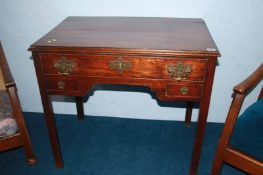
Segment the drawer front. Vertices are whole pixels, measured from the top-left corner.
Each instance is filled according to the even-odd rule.
[[[201,84],[169,84],[167,85],[166,94],[169,96],[183,97],[196,98],[201,98],[203,89],[203,85]]]
[[[70,76],[72,75],[83,76],[108,77],[116,77],[139,78],[166,79],[180,81],[204,81],[205,77],[207,59],[175,58],[165,58],[151,57],[129,56],[96,55],[90,55],[86,56],[78,55],[70,55],[48,54],[41,54],[41,62],[44,74],[47,75],[58,74]]]
[[[48,79],[44,80],[46,81],[46,87],[48,91],[74,91],[78,91],[79,87],[78,89],[78,81],[74,80],[70,80],[56,79]]]

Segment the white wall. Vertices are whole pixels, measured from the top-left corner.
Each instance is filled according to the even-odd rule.
[[[0,5],[0,38],[13,74],[17,84],[22,105],[24,111],[41,112],[42,108],[41,102],[32,59],[30,59],[31,53],[27,51],[28,47],[35,41],[50,30],[67,16],[139,16],[162,17],[180,17],[203,18],[205,21],[222,55],[219,61],[219,66],[217,67],[209,113],[209,121],[218,122],[224,122],[231,99],[232,87],[255,69],[263,61],[263,49],[262,45],[263,39],[263,0],[257,0],[250,1],[246,0],[222,0],[218,1],[212,0],[154,0],[110,0],[47,0],[43,1],[29,0],[1,0]],[[89,115],[97,115],[138,118],[157,119],[182,120],[184,115],[184,110],[170,107],[160,107],[155,100],[148,93],[102,91],[95,91],[95,93],[85,105],[85,112]],[[54,102],[54,109],[56,113],[76,113],[75,107],[75,103],[58,102]],[[259,91],[259,85],[255,93],[251,93],[245,102],[244,107],[249,104]],[[194,120],[198,117],[196,109],[193,115]]]

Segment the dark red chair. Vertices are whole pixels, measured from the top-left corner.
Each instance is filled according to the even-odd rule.
[[[218,146],[215,157],[211,173],[211,175],[219,175],[223,163],[227,163],[243,171],[252,175],[263,175],[263,163],[261,158],[260,158],[263,154],[258,155],[252,154],[247,151],[253,151],[259,145],[263,145],[262,140],[262,132],[258,132],[260,126],[263,127],[263,87],[261,90],[258,98],[256,102],[247,108],[243,114],[238,118],[239,113],[243,102],[247,94],[254,89],[255,86],[260,83],[263,78],[263,64],[261,64],[256,71],[252,73],[249,77],[242,82],[234,87],[234,91],[233,100],[229,110],[228,114],[223,130]],[[259,143],[250,143],[247,133],[246,138],[240,137],[239,141],[235,139],[237,139],[235,132],[237,131],[241,134],[244,130],[248,131],[250,137],[254,137],[259,140]],[[241,149],[245,144],[249,144],[248,145],[245,150]],[[263,153],[262,146],[260,150],[255,150],[259,153]],[[251,125],[248,125],[250,120],[254,120]],[[234,129],[234,134],[232,138],[231,137]],[[238,120],[236,125],[237,118]],[[263,131],[263,128],[260,129]],[[252,131],[256,131],[255,133]],[[240,144],[233,144],[238,143]]]
[[[33,152],[32,146],[30,140],[24,120],[21,108],[16,89],[16,85],[11,74],[1,43],[0,44],[0,151],[4,151],[15,148],[20,147],[24,147],[27,159],[27,163],[30,165],[36,165],[36,158]]]

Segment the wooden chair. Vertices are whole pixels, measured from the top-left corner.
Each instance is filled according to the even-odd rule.
[[[14,81],[8,66],[7,60],[6,60],[2,46],[0,41],[0,151],[5,151],[9,149],[20,147],[24,147],[27,158],[27,163],[30,165],[36,165],[36,160],[29,137],[24,120],[16,90],[16,85]]]
[[[254,175],[263,175],[263,162],[248,154],[243,151],[238,150],[238,149],[231,146],[230,142],[230,138],[233,132],[234,127],[236,123],[242,104],[246,96],[263,78],[263,64],[261,64],[256,71],[252,73],[249,77],[239,84],[234,87],[234,94],[232,103],[229,110],[228,114],[222,133],[218,146],[215,157],[211,173],[211,175],[218,175],[224,162],[229,164],[247,173]],[[262,104],[263,92],[263,88],[262,88],[258,98],[258,101],[254,104]],[[255,116],[262,117],[263,106],[258,107],[260,108],[256,107],[262,112],[255,114],[261,114]],[[248,120],[252,118],[247,118]],[[250,136],[253,137],[253,135]],[[246,117],[248,116],[243,116]],[[253,143],[256,144],[258,143]]]

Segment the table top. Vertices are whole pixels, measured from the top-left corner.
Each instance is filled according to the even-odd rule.
[[[47,50],[56,48],[57,50],[64,49],[70,50],[96,48],[122,49],[150,51],[175,52],[187,52],[208,54],[219,56],[220,54],[206,26],[205,22],[201,19],[177,18],[137,17],[68,17],[64,20],[52,30],[45,35],[29,47],[30,51],[38,50]]]

